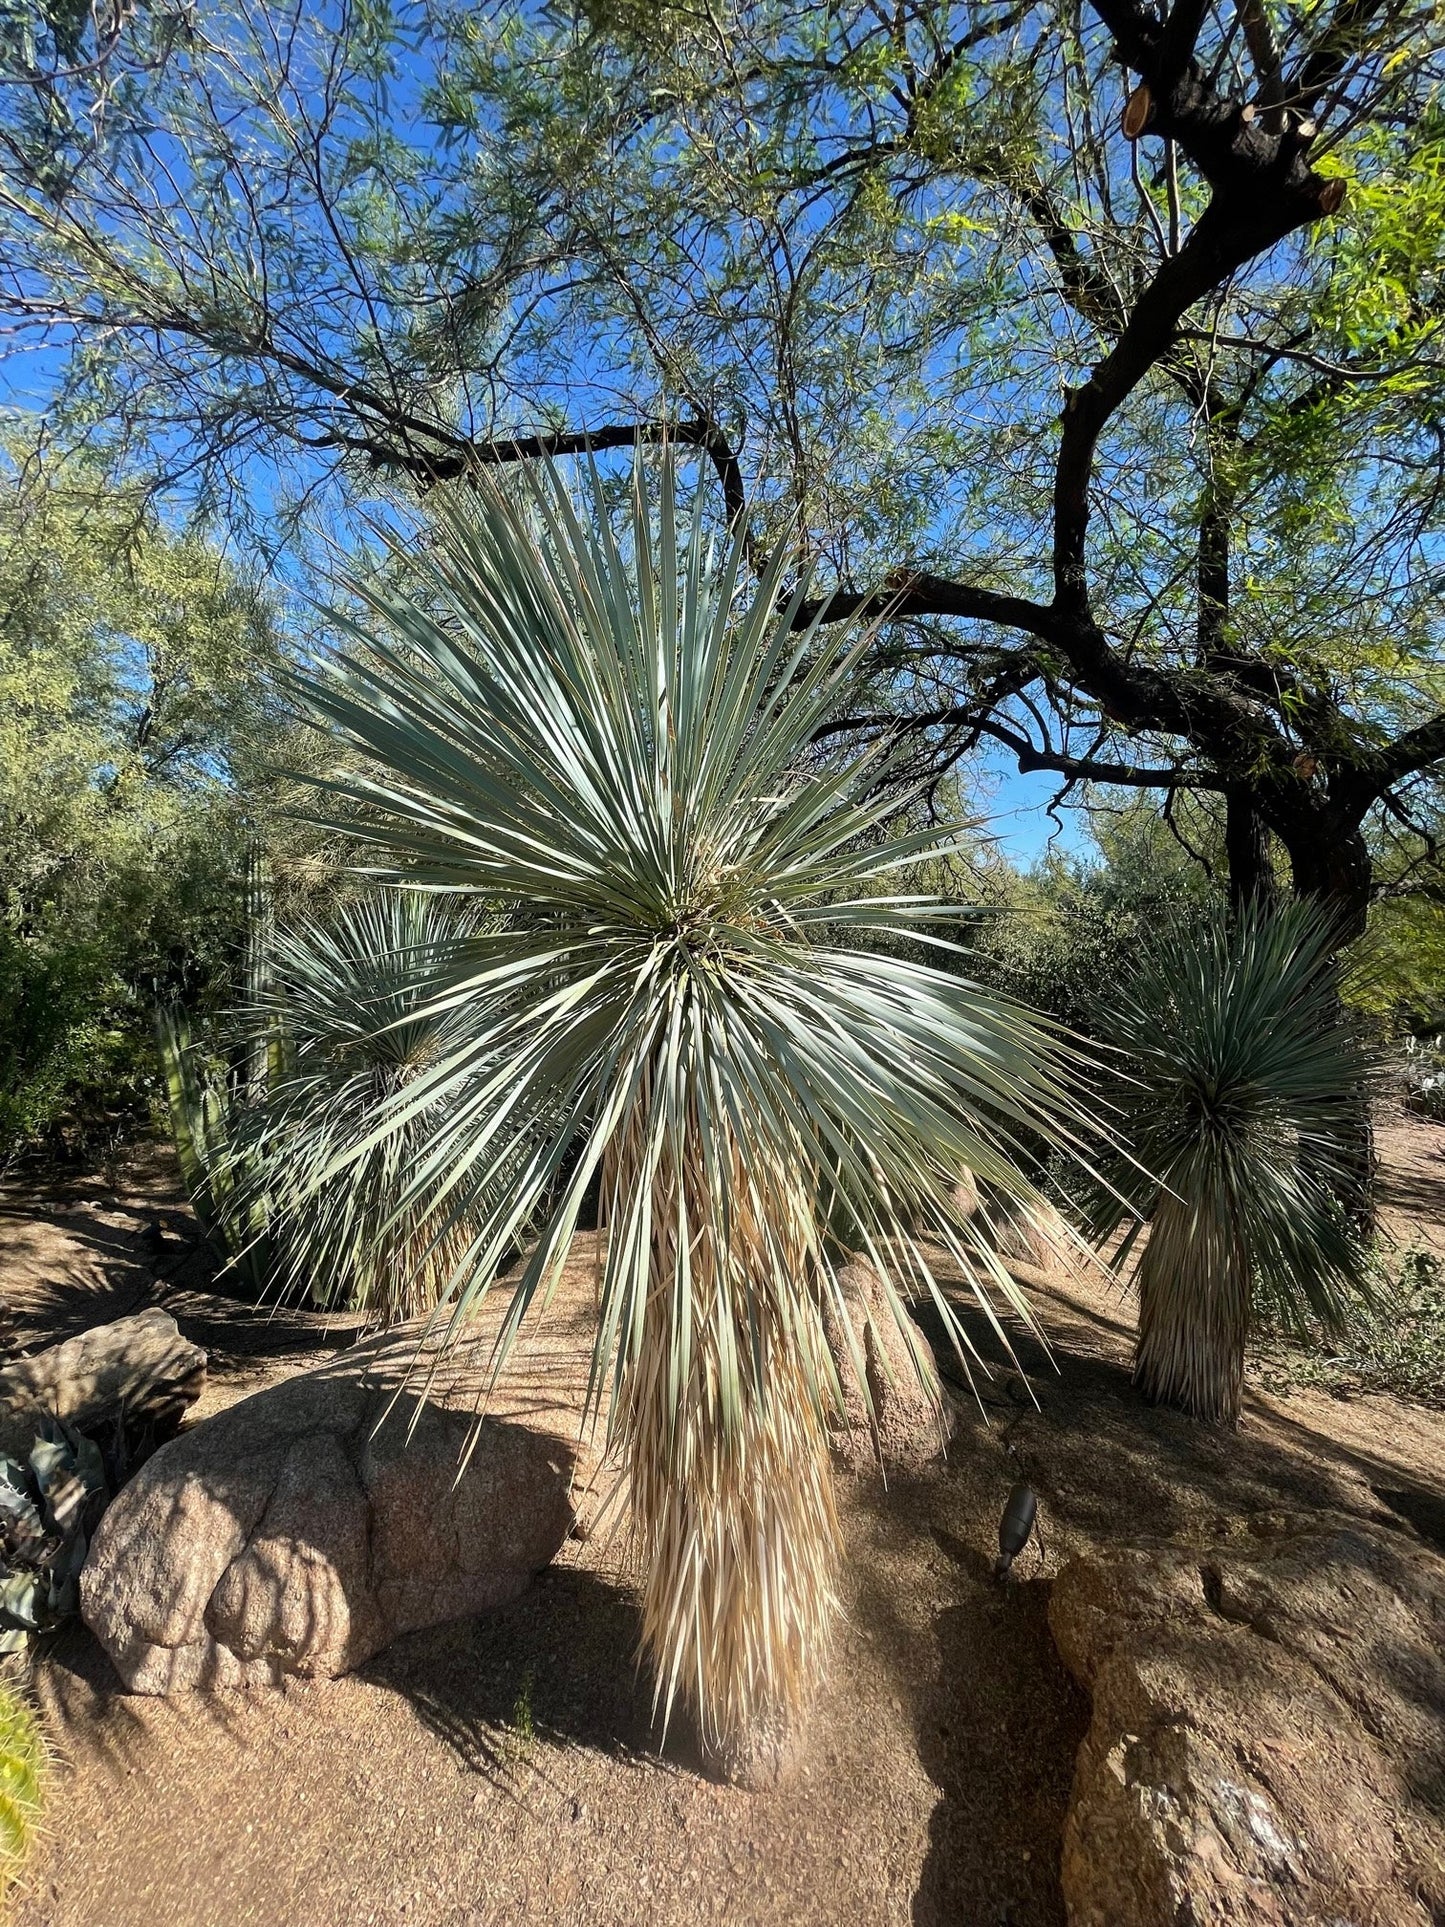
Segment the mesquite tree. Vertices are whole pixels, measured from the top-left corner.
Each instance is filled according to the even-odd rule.
[[[148,437],[163,472],[221,486],[275,458],[289,484],[229,498],[279,509],[339,480],[348,491],[452,477],[539,453],[612,448],[670,433],[712,461],[725,514],[759,503],[748,546],[759,569],[780,540],[812,553],[835,616],[885,608],[870,693],[833,725],[914,733],[919,768],[943,771],[985,741],[1071,785],[1197,793],[1219,814],[1238,900],[1265,893],[1281,850],[1299,891],[1330,899],[1341,931],[1361,927],[1382,842],[1394,880],[1433,864],[1433,790],[1445,745],[1436,669],[1442,440],[1439,272],[1445,223],[1440,33],[1427,0],[1180,0],[1163,12],[1141,0],[909,0],[894,9],[745,0],[724,12],[614,0],[488,16],[470,5],[186,9],[155,0],[92,41],[50,28],[0,48],[2,300],[19,338],[70,353],[56,417]]]

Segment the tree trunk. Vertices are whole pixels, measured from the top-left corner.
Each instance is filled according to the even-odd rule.
[[[1295,894],[1316,898],[1336,921],[1338,942],[1341,949],[1364,935],[1373,883],[1372,857],[1360,825],[1333,820],[1332,814],[1322,809],[1290,833],[1281,831],[1289,854]]]
[[[1299,832],[1284,838],[1290,857],[1295,894],[1315,898],[1335,919],[1339,948],[1343,949],[1363,935],[1366,925],[1373,878],[1372,858],[1360,825],[1330,821],[1322,809],[1314,822]],[[1354,1092],[1340,1150],[1343,1177],[1335,1176],[1332,1185],[1344,1210],[1361,1237],[1371,1237],[1376,1229],[1375,1192],[1377,1165],[1369,1089],[1362,1084]],[[1338,1006],[1337,1021],[1348,1021],[1342,1005]]]
[[[1269,906],[1276,900],[1277,887],[1270,856],[1266,827],[1246,786],[1234,785],[1226,793],[1225,840],[1231,910],[1236,914],[1250,904]]]
[[[1363,1239],[1372,1239],[1377,1228],[1376,1195],[1378,1160],[1368,1089],[1361,1085],[1353,1092],[1349,1117],[1344,1131],[1341,1153],[1343,1176],[1335,1187],[1341,1205],[1358,1235]]]

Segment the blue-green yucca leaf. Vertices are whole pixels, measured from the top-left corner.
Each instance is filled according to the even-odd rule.
[[[491,482],[433,502],[431,540],[410,565],[411,588],[359,586],[366,617],[341,618],[348,645],[299,689],[311,714],[353,757],[329,784],[361,809],[377,868],[397,886],[472,894],[499,917],[468,935],[430,986],[424,1009],[447,1016],[448,1045],[383,1107],[370,1134],[313,1170],[328,1184],[400,1130],[413,1133],[408,1199],[486,1199],[444,1310],[458,1331],[506,1257],[529,1234],[536,1242],[511,1285],[501,1349],[557,1275],[589,1185],[600,1180],[606,1236],[593,1389],[623,1447],[650,1575],[644,1621],[665,1698],[682,1691],[714,1735],[734,1735],[769,1706],[796,1704],[829,1620],[832,1509],[822,1422],[839,1389],[821,1323],[830,1296],[849,1334],[825,1219],[873,1260],[904,1335],[903,1295],[931,1293],[962,1352],[966,1333],[933,1275],[932,1245],[969,1270],[991,1318],[995,1295],[1029,1317],[1018,1288],[950,1203],[962,1164],[1027,1210],[1040,1202],[1020,1163],[1024,1139],[1077,1151],[1090,1132],[1068,1043],[1031,1011],[880,942],[958,916],[954,908],[896,887],[897,873],[953,846],[956,831],[894,831],[885,754],[824,753],[818,731],[846,703],[868,635],[800,616],[807,582],[782,599],[782,557],[748,600],[739,541],[714,553],[699,506],[681,517],[667,460],[654,512],[638,464],[629,544],[618,547],[597,477],[586,515],[545,468],[509,496]]]
[[[264,1037],[281,1040],[285,1068],[249,1110],[241,1160],[242,1184],[249,1169],[271,1232],[277,1293],[307,1294],[316,1303],[359,1311],[383,1326],[432,1309],[464,1255],[481,1206],[465,1187],[419,1186],[412,1175],[435,1122],[434,1111],[422,1110],[401,1124],[390,1121],[391,1104],[460,1041],[458,1015],[436,1005],[430,993],[478,921],[474,908],[417,892],[376,890],[343,904],[327,918],[274,933],[270,989],[248,1009],[248,1019]]]

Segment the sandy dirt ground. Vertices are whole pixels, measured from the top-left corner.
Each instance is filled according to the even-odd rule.
[[[502,1923],[914,1924],[918,1927],[1041,1927],[1064,1919],[1057,1874],[1059,1838],[1088,1703],[1060,1667],[1046,1627],[1048,1580],[1074,1549],[1133,1536],[1199,1537],[1243,1513],[1327,1505],[1445,1540],[1445,1415],[1389,1398],[1251,1394],[1239,1435],[1219,1437],[1138,1402],[1129,1385],[1132,1302],[1107,1284],[1078,1283],[1034,1294],[1055,1352],[1019,1345],[1039,1406],[1003,1360],[976,1400],[958,1393],[956,1437],[945,1462],[921,1477],[844,1481],[846,1617],[799,1781],[784,1791],[752,1796],[699,1778],[680,1732],[660,1748],[636,1662],[636,1594],[615,1541],[574,1542],[518,1603],[489,1616],[406,1638],[347,1680],[161,1702],[124,1696],[100,1649],[78,1628],[51,1644],[38,1667],[38,1687],[58,1753],[47,1842],[14,1915],[18,1927],[205,1927],[249,1923],[502,1927]],[[17,1344],[37,1345],[148,1302],[163,1302],[214,1356],[207,1410],[325,1357],[355,1333],[311,1314],[264,1314],[218,1294],[190,1244],[170,1160],[155,1152],[129,1164],[112,1190],[95,1181],[33,1198],[14,1186],[0,1198],[0,1282]],[[1382,1122],[1387,1224],[1397,1239],[1445,1248],[1445,1129],[1393,1117]],[[1041,1533],[1005,1590],[990,1583],[998,1516],[1011,1482],[1025,1476],[1041,1495]]]

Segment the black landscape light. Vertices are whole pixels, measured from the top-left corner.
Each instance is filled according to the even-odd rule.
[[[1037,1510],[1036,1495],[1027,1483],[1020,1481],[1012,1487],[999,1524],[999,1556],[994,1569],[994,1579],[1000,1583],[1005,1580],[1014,1560],[1027,1544],[1034,1526]]]

